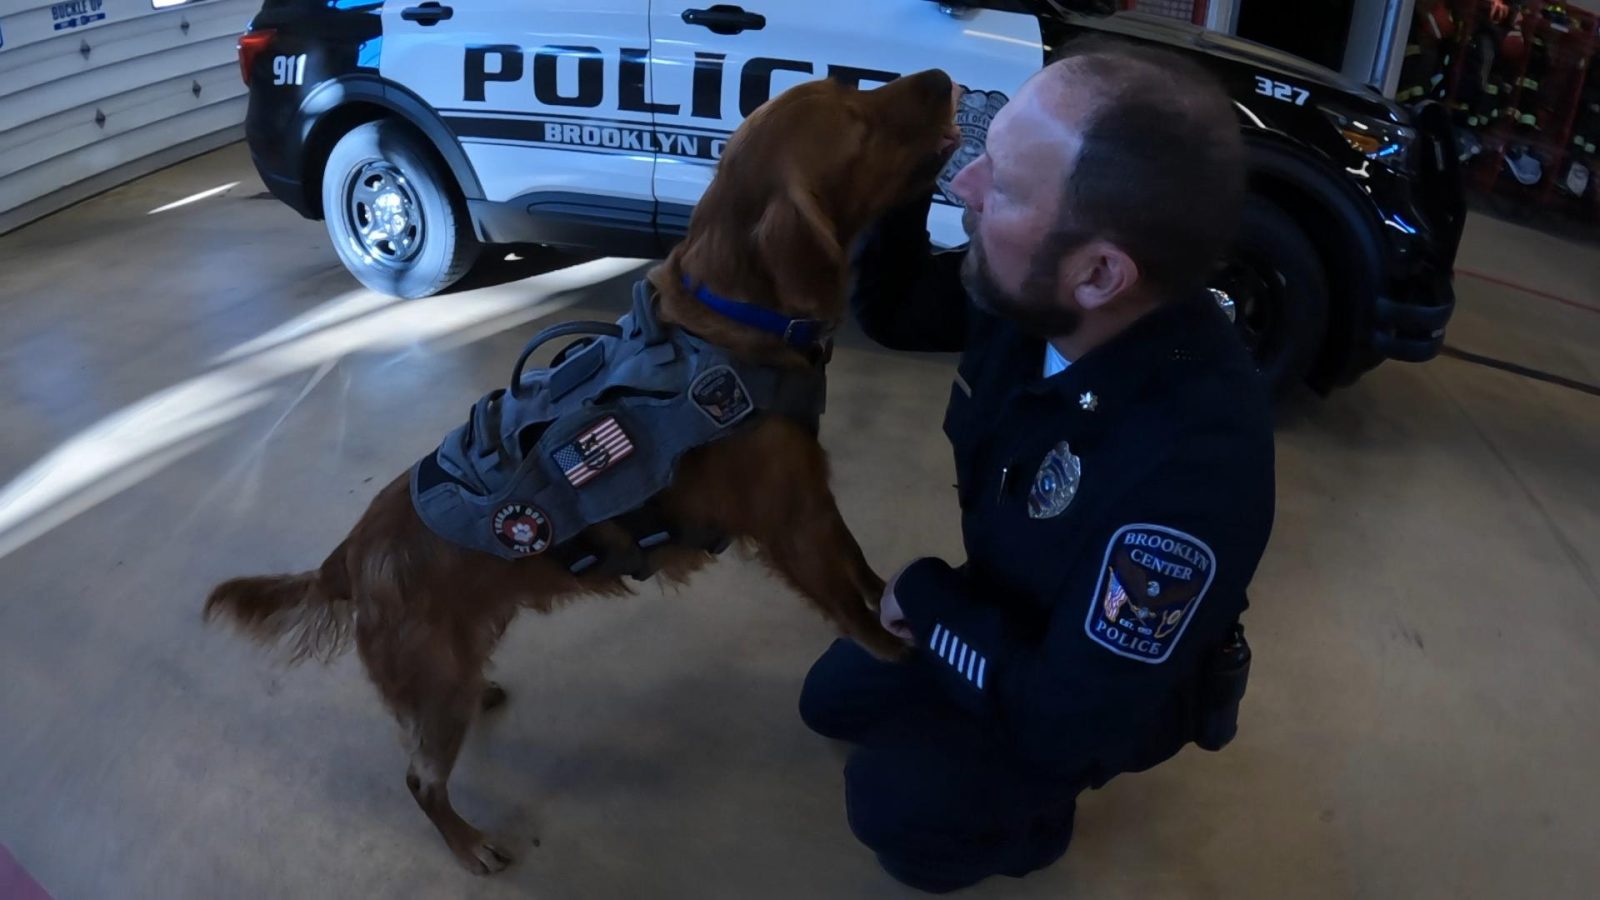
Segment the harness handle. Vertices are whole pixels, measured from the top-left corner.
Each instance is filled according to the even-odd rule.
[[[594,335],[620,338],[623,333],[621,327],[613,323],[590,321],[573,321],[556,324],[541,331],[524,347],[516,362],[512,375],[510,390],[513,396],[521,397],[521,381],[525,365],[530,356],[542,345],[551,340],[574,335]]]
[[[514,397],[519,397],[522,376],[527,359],[543,344],[551,340],[572,335],[599,336],[622,338],[625,333],[619,324],[592,321],[574,321],[553,325],[538,333],[524,348],[516,361],[509,390]],[[648,280],[642,279],[634,284],[632,314],[629,319],[634,330],[633,337],[641,337],[647,346],[659,344],[669,339],[667,331],[654,315],[652,289]]]
[[[642,279],[635,283],[633,291],[633,304],[630,319],[634,332],[633,337],[641,337],[645,346],[654,346],[669,339],[669,335],[654,314],[654,302],[653,287],[647,279]]]

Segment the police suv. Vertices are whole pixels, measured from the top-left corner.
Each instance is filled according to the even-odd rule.
[[[354,275],[374,290],[411,298],[434,294],[460,279],[486,246],[537,243],[648,257],[663,255],[682,234],[728,137],[743,118],[773,95],[807,79],[830,76],[868,89],[908,72],[939,66],[968,89],[958,118],[966,140],[940,179],[928,225],[936,243],[952,247],[964,241],[958,200],[944,189],[954,172],[981,152],[988,123],[1022,82],[1049,60],[1053,47],[1087,30],[1185,51],[1213,71],[1231,92],[1251,154],[1252,198],[1237,244],[1212,281],[1267,378],[1282,388],[1308,377],[1319,390],[1350,382],[1385,358],[1422,361],[1437,354],[1453,304],[1451,272],[1464,214],[1447,119],[1436,107],[1412,113],[1332,71],[1249,42],[1149,15],[1093,13],[1105,0],[741,0],[737,4],[688,0],[267,0],[239,42],[240,69],[251,94],[245,131],[256,168],[273,194],[307,217],[324,219],[335,248]]]

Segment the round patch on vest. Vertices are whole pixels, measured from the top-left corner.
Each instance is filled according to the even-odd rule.
[[[512,503],[501,507],[492,519],[492,527],[495,537],[506,547],[516,553],[524,555],[538,555],[550,547],[553,532],[549,519],[542,511],[528,504]]]

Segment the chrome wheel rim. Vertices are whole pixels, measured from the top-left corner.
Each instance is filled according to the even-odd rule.
[[[383,159],[365,163],[350,175],[345,192],[345,215],[353,241],[364,256],[378,264],[390,268],[402,268],[413,259],[422,247],[425,231],[421,203],[410,182],[398,168]]]
[[[1265,262],[1234,260],[1227,263],[1210,284],[1212,296],[1223,309],[1258,364],[1270,359],[1281,350],[1286,339],[1286,305],[1289,301],[1287,280],[1276,268]]]

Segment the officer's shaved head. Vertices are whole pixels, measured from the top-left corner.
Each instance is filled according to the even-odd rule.
[[[1160,50],[1096,37],[1064,46],[1056,60],[1035,76],[1042,99],[1081,135],[1062,193],[1054,233],[1039,252],[1057,256],[1086,240],[1105,239],[1117,244],[1134,259],[1148,285],[1167,291],[1187,290],[1201,285],[1236,228],[1244,191],[1243,145],[1232,103],[1208,72],[1185,58]]]
[[[1009,318],[1031,333],[1053,338],[1075,337],[1084,347],[1107,337],[1162,299],[1200,287],[1230,239],[1240,211],[1244,182],[1242,141],[1230,102],[1206,72],[1183,59],[1162,51],[1097,39],[1064,47],[1061,58],[1031,78],[990,123],[984,153],[953,176],[948,188],[966,204],[962,222],[971,240],[962,269],[963,285],[979,307]]]

